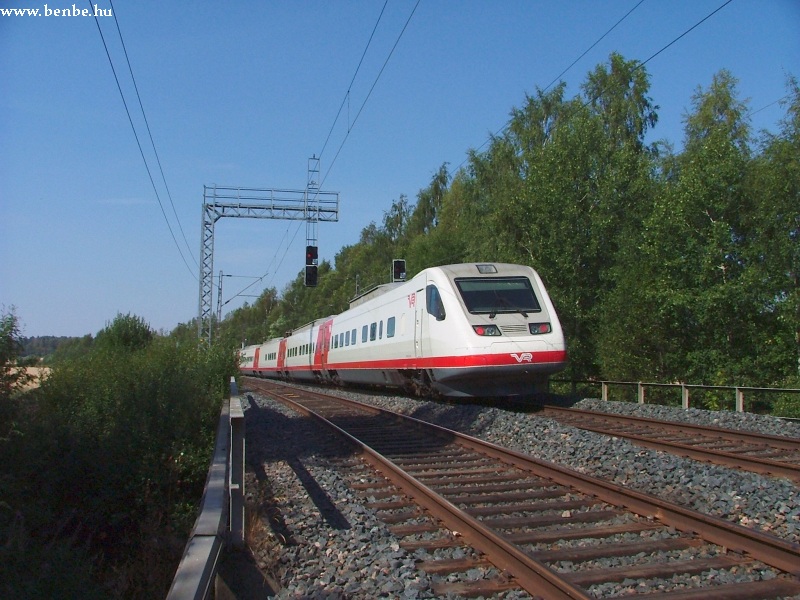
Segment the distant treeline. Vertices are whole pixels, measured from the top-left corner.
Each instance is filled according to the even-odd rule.
[[[73,354],[77,352],[81,353],[87,350],[91,346],[93,339],[92,334],[81,337],[55,336],[43,336],[23,337],[19,338],[22,345],[21,358],[31,358],[35,357],[43,360],[48,363],[62,358],[66,355]]]
[[[682,150],[676,152],[668,141],[645,142],[658,120],[658,107],[649,96],[649,74],[641,64],[615,54],[588,74],[579,94],[568,99],[564,83],[528,96],[521,107],[513,109],[507,127],[454,172],[442,165],[412,203],[402,194],[384,214],[383,223],[365,226],[357,242],[338,251],[333,264],[321,262],[317,288],[304,288],[302,273],[282,291],[266,289],[257,301],[227,315],[215,330],[232,345],[263,341],[309,321],[344,310],[356,291],[388,280],[392,258],[406,258],[409,277],[429,266],[475,260],[530,264],[542,274],[564,326],[570,355],[569,377],[733,385],[797,387],[800,383],[800,92],[796,78],[788,76],[786,96],[779,101],[786,113],[776,132],[753,132],[750,119],[752,108],[737,96],[737,80],[727,70],[719,72],[707,88],[698,88],[685,117]]]

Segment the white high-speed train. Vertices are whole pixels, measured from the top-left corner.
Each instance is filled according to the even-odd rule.
[[[311,382],[328,382],[342,385],[359,384],[403,388],[421,395],[457,397],[490,397],[524,395],[546,390],[549,376],[565,368],[567,356],[563,331],[551,301],[538,274],[528,266],[494,263],[470,263],[427,268],[408,281],[382,285],[353,300],[346,312],[317,320],[291,332],[287,336],[243,348],[240,354],[240,370],[243,375]]]

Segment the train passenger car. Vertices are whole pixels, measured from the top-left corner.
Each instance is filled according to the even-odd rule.
[[[244,374],[343,384],[366,384],[404,388],[418,393],[454,397],[485,397],[518,395],[546,389],[549,376],[565,367],[567,358],[563,331],[551,301],[538,274],[531,267],[496,263],[439,266],[426,269],[407,282],[382,285],[352,301],[348,311],[310,323],[283,338],[243,349],[241,369]]]

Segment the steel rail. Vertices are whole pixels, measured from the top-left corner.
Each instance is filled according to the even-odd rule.
[[[545,597],[552,600],[573,599],[589,600],[589,596],[581,589],[560,578],[548,567],[532,558],[469,515],[404,471],[390,460],[320,414],[285,394],[274,394],[303,414],[315,418],[341,435],[359,449],[370,464],[452,530],[457,532],[475,548],[485,554],[495,566],[507,570],[518,584],[531,594]],[[407,418],[400,415],[340,398],[335,399],[346,404],[368,409],[371,414],[382,414]]]
[[[555,464],[414,418],[337,397],[324,396],[329,402],[336,401],[360,410],[367,410],[372,414],[382,414],[433,432],[438,436],[457,441],[459,445],[482,453],[530,474],[596,497],[609,504],[623,507],[638,515],[654,519],[677,530],[696,534],[707,541],[750,556],[794,576],[800,575],[800,546],[768,534],[689,509]],[[477,520],[469,516],[410,475],[403,473],[402,469],[332,422],[332,426],[390,474],[406,492],[489,557],[495,565],[508,570],[519,584],[530,592],[550,598],[584,598],[586,592],[563,581],[545,565],[531,558]],[[306,407],[297,408],[301,411],[329,424],[327,419]],[[501,553],[500,563],[495,562],[496,551]],[[488,532],[487,542],[480,538]],[[319,398],[324,395],[310,392]],[[283,399],[283,395],[269,392]],[[525,577],[535,578],[534,583]]]
[[[800,440],[784,437],[689,424],[665,421],[641,417],[548,406],[540,415],[545,416],[556,414],[553,418],[581,429],[632,440],[641,445],[657,450],[666,451],[695,459],[760,473],[789,478],[800,483],[800,464],[796,464],[737,452],[731,452],[674,441],[655,439],[644,435],[591,423],[592,418],[613,422],[634,424],[656,429],[703,436],[708,441],[712,438],[744,443],[774,449],[784,449],[800,453]],[[580,415],[588,415],[591,419],[585,423],[579,420]]]

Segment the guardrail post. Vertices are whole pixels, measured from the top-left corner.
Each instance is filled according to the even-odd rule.
[[[685,384],[681,384],[682,404],[682,409],[688,410],[689,406],[689,388]]]
[[[601,382],[601,397],[603,401],[608,401],[608,386],[607,382],[603,381],[605,382]]]
[[[645,402],[645,397],[644,386],[642,382],[638,382],[637,385],[637,389],[638,403],[640,404],[644,404]]]
[[[736,406],[736,412],[744,412],[744,391],[738,387],[735,388]]]
[[[229,474],[230,522],[231,544],[240,548],[244,546],[245,517],[245,489],[244,476],[245,426],[244,415],[235,379],[231,376],[230,415],[231,441],[229,463],[230,467]]]

